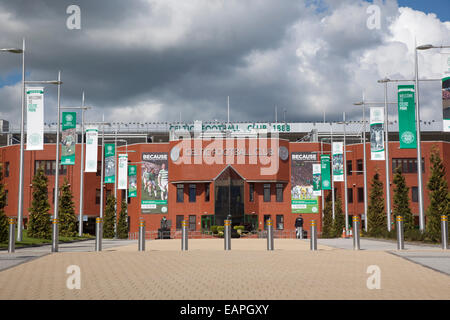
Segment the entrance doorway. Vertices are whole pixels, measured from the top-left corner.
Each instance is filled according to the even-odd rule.
[[[202,215],[201,218],[201,230],[204,231],[209,231],[212,225],[215,225],[214,219],[214,215]]]
[[[215,223],[218,225],[223,225],[224,221],[229,214],[232,218],[232,225],[241,225],[244,221],[244,179],[229,165],[215,180],[214,184],[215,192]]]

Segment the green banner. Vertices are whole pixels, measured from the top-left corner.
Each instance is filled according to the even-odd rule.
[[[105,183],[115,183],[115,145],[113,144],[105,144]]]
[[[61,142],[62,146],[61,151],[61,165],[75,165],[75,157],[76,137],[77,139],[76,132],[76,112],[62,112],[62,135]]]
[[[129,183],[128,192],[128,197],[137,197],[137,166],[135,165],[129,165],[128,168],[128,185]]]
[[[330,155],[322,155],[321,158],[321,170],[322,186],[322,190],[331,190],[331,185],[330,166]]]
[[[398,85],[398,108],[399,130],[400,149],[417,149],[416,127],[415,106],[415,94],[414,85]]]

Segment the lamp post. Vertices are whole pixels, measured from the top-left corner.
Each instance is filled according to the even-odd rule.
[[[21,128],[20,149],[19,172],[18,199],[18,203],[17,214],[18,219],[17,224],[18,231],[17,234],[17,241],[22,241],[23,212],[23,175],[24,153],[24,121],[25,99],[25,39],[23,39],[22,45],[22,49],[14,48],[8,48],[0,49],[0,52],[21,53],[22,55],[22,79],[21,100],[22,104],[21,109]]]

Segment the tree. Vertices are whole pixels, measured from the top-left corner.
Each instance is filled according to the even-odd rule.
[[[395,183],[394,194],[393,213],[395,221],[397,216],[402,216],[404,223],[404,228],[405,232],[410,230],[414,230],[414,217],[410,208],[409,197],[409,187],[407,187],[405,178],[402,174],[400,168],[396,168],[393,180],[394,185]]]
[[[114,238],[115,234],[115,232],[114,227],[116,218],[115,205],[116,201],[114,196],[112,195],[111,195],[107,197],[106,204],[104,220],[103,229],[103,237],[106,238]]]
[[[48,178],[45,176],[43,167],[39,167],[34,176],[32,182],[32,205],[30,209],[29,221],[27,230],[29,237],[49,239],[51,238],[51,224],[49,211],[50,209],[50,205],[48,201]]]
[[[333,236],[336,237],[341,237],[343,229],[345,228],[345,217],[343,213],[342,206],[342,202],[339,196],[337,194],[335,201],[335,218],[333,222]]]
[[[322,238],[331,238],[334,236],[333,231],[332,207],[332,196],[331,192],[329,192],[325,200],[324,213],[322,223]]]
[[[446,179],[446,171],[440,156],[438,148],[434,146],[432,149],[430,156],[431,168],[431,175],[427,185],[429,191],[430,203],[426,211],[426,233],[428,238],[433,241],[440,241],[441,235],[441,221],[440,217],[443,215],[448,215],[450,210],[449,199],[450,199],[448,187]]]
[[[368,235],[374,236],[378,236],[382,235],[386,232],[387,228],[387,222],[385,209],[383,187],[383,183],[380,181],[378,172],[373,176],[372,182],[369,200],[368,213]]]
[[[60,189],[61,191],[61,195],[59,199],[59,213],[60,227],[59,232],[60,236],[73,237],[77,235],[77,220],[74,209],[74,204],[72,198],[72,193],[69,185],[67,179],[65,179],[63,184]]]
[[[8,240],[9,228],[8,218],[7,217],[4,211],[4,207],[6,206],[6,195],[5,186],[3,182],[3,168],[1,164],[0,165],[0,242],[4,242],[4,241]]]
[[[122,201],[121,205],[121,209],[117,226],[117,235],[119,239],[127,239],[128,237],[127,211],[127,206],[126,201]]]

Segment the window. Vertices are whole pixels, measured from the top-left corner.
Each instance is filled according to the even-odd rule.
[[[347,191],[348,203],[353,203],[353,188],[347,188]]]
[[[411,188],[412,192],[412,202],[418,202],[418,187],[413,187]]]
[[[54,205],[55,199],[55,188],[53,188],[52,191],[52,202]]]
[[[9,177],[10,169],[10,165],[9,167],[10,163],[8,162],[6,162],[5,165],[5,170],[4,177]]]
[[[358,159],[357,162],[357,175],[362,175],[364,170],[363,160],[362,159]]]
[[[352,175],[352,160],[347,160],[347,175]]]
[[[264,184],[264,202],[270,202],[271,195],[270,192],[270,184]]]
[[[8,206],[8,190],[5,190],[5,206]]]
[[[196,202],[196,184],[190,184],[189,187],[189,202]]]
[[[184,200],[184,185],[182,184],[177,184],[177,202],[183,202]]]
[[[106,199],[112,194],[112,190],[108,190],[107,188],[106,193]]]
[[[249,200],[250,202],[254,202],[254,183],[250,183],[249,186]]]
[[[417,165],[417,159],[415,158],[396,158],[392,159],[392,172],[395,173],[396,168],[400,168],[401,172],[405,174],[408,173],[417,173],[418,170]],[[425,170],[425,167],[424,158],[422,158],[422,171],[424,174]]]
[[[189,230],[191,231],[195,231],[196,229],[196,216],[194,215],[190,215],[189,218]]]
[[[210,184],[208,183],[209,184],[205,184],[205,202],[209,202],[210,200]]]
[[[176,215],[176,230],[180,230],[182,229],[182,225],[181,224],[184,219],[184,216],[182,215]]]
[[[360,203],[364,202],[364,188],[358,188],[358,202]]]
[[[125,201],[125,199],[126,199],[127,203],[128,204],[130,204],[130,199],[132,198],[128,197],[127,196],[127,191],[128,190],[123,189],[125,190],[121,190],[121,201]],[[127,197],[127,198],[127,200],[126,198]]]
[[[284,228],[284,216],[282,215],[276,215],[276,229],[279,230],[283,230]]]
[[[96,189],[96,195],[95,204],[100,204],[100,189]]]
[[[35,160],[35,169],[34,173],[36,174],[38,168],[41,167],[44,169],[44,174],[47,175],[55,175],[56,171],[56,161],[54,160]],[[60,164],[59,165],[59,174],[62,175],[66,175],[67,171],[67,167]]]
[[[96,176],[101,176],[101,166],[102,168],[101,163],[102,165],[101,161],[98,161],[97,163],[97,167]]]
[[[283,184],[276,184],[276,201],[279,202],[283,202]]]

